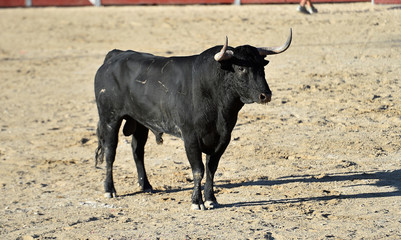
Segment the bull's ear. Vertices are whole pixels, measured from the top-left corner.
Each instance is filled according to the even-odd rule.
[[[223,61],[219,63],[221,64],[220,65],[221,69],[231,72],[234,72],[234,69],[231,62],[229,61]]]
[[[263,60],[263,65],[265,66],[269,64],[269,61],[267,60]]]

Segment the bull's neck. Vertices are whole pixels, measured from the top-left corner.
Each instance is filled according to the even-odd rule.
[[[235,112],[236,116],[240,110],[244,105],[244,104],[245,103],[241,102],[240,97],[237,92],[235,88],[231,83],[232,82],[225,79],[215,88],[219,89],[218,92],[219,96],[223,96],[219,99],[221,99],[221,104],[223,107],[223,111],[228,113],[231,117]]]
[[[245,103],[240,102],[240,97],[232,83],[232,82],[229,78],[229,74],[218,66],[216,66],[217,62],[210,62],[202,58],[196,59],[204,61],[195,61],[193,68],[192,85],[193,83],[193,97],[195,108],[196,109],[206,112],[219,112],[219,114],[228,121],[232,118],[235,124],[238,113]]]
[[[206,92],[209,99],[204,99],[205,102],[210,102],[210,104],[214,106],[214,110],[219,111],[228,121],[231,117],[233,119],[237,117],[238,113],[245,104],[240,101],[240,97],[237,92],[234,86],[231,85],[230,81],[229,81],[223,77],[217,77],[214,79],[207,79],[206,83],[202,84],[201,89],[205,94]]]

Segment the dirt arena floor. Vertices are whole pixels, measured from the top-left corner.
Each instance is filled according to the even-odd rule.
[[[344,239],[401,239],[401,8],[387,5],[373,6],[369,3],[349,4],[316,4],[319,14],[308,16],[296,12],[296,5],[206,6],[160,6],[0,9],[0,223],[0,239]],[[182,140],[165,135],[163,146],[157,146],[152,135],[146,149],[147,172],[156,193],[140,193],[129,140],[121,134],[114,174],[118,198],[105,200],[103,193],[104,165],[99,169],[94,168],[94,152],[97,145],[95,130],[98,119],[93,90],[94,75],[108,51],[115,48],[138,50],[166,56],[197,54],[210,47],[223,44],[226,34],[230,45],[274,46],[284,44],[291,26],[293,30],[293,44],[286,53],[269,57],[270,63],[266,68],[267,80],[273,92],[273,101],[267,105],[249,104],[242,109],[229,146],[221,161],[215,180],[219,208],[205,211],[191,211],[192,174],[184,152]]]

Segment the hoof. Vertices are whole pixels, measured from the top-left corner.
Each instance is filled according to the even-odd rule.
[[[106,192],[104,195],[105,198],[116,198],[117,196],[116,192],[110,193],[111,192]]]
[[[142,192],[145,193],[154,193],[153,188],[149,188],[145,189],[142,189]]]
[[[215,201],[206,201],[205,204],[204,204],[207,209],[211,209],[216,208],[220,205]]]
[[[194,210],[205,210],[205,208],[204,204],[192,204],[191,209]]]
[[[143,186],[139,184],[139,188],[140,187],[142,192],[145,193],[153,193],[154,191],[153,192],[153,187],[149,184],[143,184],[146,186]]]

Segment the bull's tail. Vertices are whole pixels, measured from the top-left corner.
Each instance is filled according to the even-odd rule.
[[[95,152],[95,167],[98,167],[98,165],[102,164],[104,160],[104,152],[103,148],[100,143]]]
[[[113,50],[109,52],[108,53],[105,58],[104,63],[105,63],[110,59],[115,56],[119,55],[120,53],[124,52],[124,51],[116,49]]]
[[[96,131],[98,139],[98,146],[95,152],[95,167],[98,167],[98,165],[102,164],[104,160],[104,152],[103,143],[104,141],[103,136],[100,131],[101,131],[98,124],[98,126],[97,131]]]

